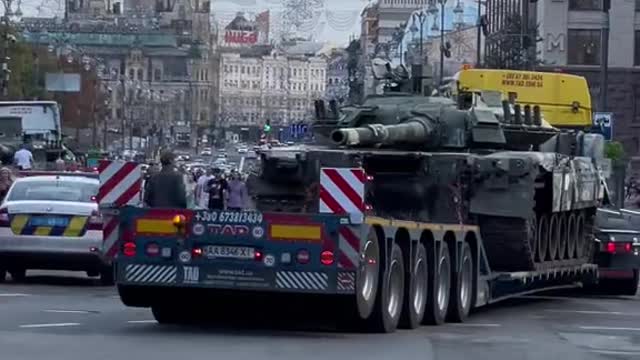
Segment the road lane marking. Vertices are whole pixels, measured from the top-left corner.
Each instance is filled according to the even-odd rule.
[[[569,313],[593,315],[613,315],[636,316],[640,316],[640,313],[627,313],[612,311],[600,311],[578,310],[568,310],[550,309],[546,309],[545,312],[558,313]]]
[[[503,326],[501,324],[491,323],[460,323],[456,324],[449,324],[453,326],[464,327],[499,327]]]
[[[640,356],[640,352],[636,351],[626,351],[606,350],[590,350],[590,352],[595,353],[606,355],[623,355]]]
[[[603,330],[608,331],[606,330],[615,331],[631,331],[640,332],[640,328],[620,327],[614,327],[594,326],[578,326],[579,329],[584,330]]]
[[[155,320],[133,320],[131,321],[127,321],[127,323],[134,324],[140,324],[153,323],[157,323],[157,321]]]
[[[92,313],[92,312],[84,310],[56,310],[50,309],[52,310],[43,310],[43,312],[52,313],[64,313],[83,314],[87,314]]]
[[[29,294],[19,293],[0,293],[0,297],[19,297],[30,296]]]
[[[38,328],[57,327],[62,327],[77,326],[81,324],[79,323],[47,323],[45,324],[33,324],[21,325],[18,327],[23,328]]]

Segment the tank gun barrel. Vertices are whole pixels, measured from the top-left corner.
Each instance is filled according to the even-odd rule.
[[[435,132],[435,127],[430,121],[415,118],[403,123],[394,125],[371,124],[360,127],[344,128],[334,130],[331,134],[331,139],[333,143],[337,145],[356,146],[386,145],[399,144],[416,145],[428,143],[433,141],[432,137]]]

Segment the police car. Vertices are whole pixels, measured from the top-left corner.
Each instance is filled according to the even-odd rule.
[[[101,282],[107,286],[113,283],[113,270],[101,254],[102,233],[102,219],[99,213],[96,198],[99,186],[97,176],[85,176],[74,172],[64,175],[37,175],[17,179],[11,187],[4,201],[0,206],[0,282],[5,281],[7,271],[15,282],[25,280],[27,270],[34,269],[84,271],[90,276],[100,276]]]

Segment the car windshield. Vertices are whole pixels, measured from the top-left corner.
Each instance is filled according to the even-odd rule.
[[[98,191],[98,182],[76,181],[72,181],[66,180],[62,181],[40,180],[36,181],[30,180],[28,181],[19,181],[14,184],[7,197],[7,201],[25,201],[23,200],[47,201],[91,202]]]

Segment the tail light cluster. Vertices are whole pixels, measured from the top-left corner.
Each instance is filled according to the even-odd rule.
[[[103,230],[103,220],[101,215],[98,210],[94,210],[88,220],[87,230]]]
[[[631,243],[625,242],[607,242],[605,245],[605,251],[611,254],[622,253],[630,253],[633,251],[633,247]]]

